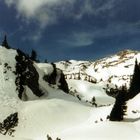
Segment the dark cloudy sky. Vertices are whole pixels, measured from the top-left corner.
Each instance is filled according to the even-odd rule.
[[[103,57],[117,52],[121,50],[127,49],[140,50],[140,0],[0,0],[0,39],[2,40],[4,34],[7,34],[9,42],[12,47],[19,48],[29,53],[31,49],[35,49],[38,53],[40,59],[47,59],[50,61],[54,61],[71,59],[84,60],[91,60]]]

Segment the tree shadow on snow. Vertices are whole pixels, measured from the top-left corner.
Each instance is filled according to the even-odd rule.
[[[135,122],[140,120],[140,117],[136,118],[125,118],[124,121],[121,122]]]

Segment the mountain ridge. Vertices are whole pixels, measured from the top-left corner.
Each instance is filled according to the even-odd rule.
[[[133,73],[135,61],[137,59],[139,63],[140,59],[140,53],[139,51],[125,50],[117,53],[117,54],[94,61],[75,61],[77,60],[63,61],[57,62],[56,65],[58,68],[62,69],[67,80],[68,79],[77,79],[78,81],[78,76],[75,75],[79,73],[81,74],[80,79],[82,79],[91,82],[91,81],[95,83],[106,82],[109,84],[110,83],[114,82],[115,85],[115,78],[121,81],[120,85],[116,85],[119,86],[123,85],[121,84],[126,84],[128,87],[128,84],[130,80]],[[84,73],[85,75],[83,78],[81,73]],[[94,79],[93,81],[89,79],[91,78]],[[86,76],[90,76],[90,78],[89,77]],[[126,82],[123,81],[126,80]]]

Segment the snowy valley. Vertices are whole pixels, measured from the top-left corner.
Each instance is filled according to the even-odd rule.
[[[53,63],[38,63],[34,61],[26,54],[19,50],[5,48],[1,46],[0,49],[0,109],[1,112],[0,117],[0,139],[3,140],[73,140],[110,140],[114,139],[118,140],[131,139],[140,140],[140,95],[136,92],[134,97],[129,100],[125,100],[127,108],[123,120],[119,121],[110,121],[109,116],[115,103],[119,94],[111,94],[110,89],[119,90],[123,86],[129,90],[137,59],[138,64],[139,66],[140,58],[140,52],[127,50],[103,59],[95,61],[78,61],[72,60]]]

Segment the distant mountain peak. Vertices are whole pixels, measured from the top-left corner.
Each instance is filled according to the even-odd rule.
[[[122,57],[127,55],[130,54],[134,53],[135,54],[139,53],[139,51],[132,50],[128,49],[124,50],[123,50],[117,53],[117,55]]]

